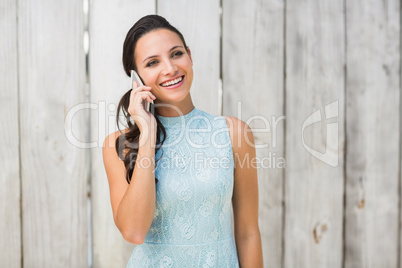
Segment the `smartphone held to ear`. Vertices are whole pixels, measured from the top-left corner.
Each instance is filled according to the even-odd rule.
[[[133,70],[131,70],[131,87],[133,86],[133,82],[136,81],[138,86],[140,86],[144,85],[141,79],[137,73]],[[143,104],[144,110],[149,112],[150,110],[150,104],[147,100],[143,100]],[[152,102],[153,104],[153,101]]]

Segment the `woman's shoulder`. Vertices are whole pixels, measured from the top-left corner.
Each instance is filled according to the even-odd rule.
[[[231,131],[236,130],[243,130],[248,129],[246,130],[251,130],[250,126],[246,123],[240,119],[236,118],[238,117],[228,116],[223,116],[225,119],[228,127]]]
[[[127,128],[125,129],[116,131],[108,135],[105,139],[103,143],[103,148],[102,146],[103,151],[103,155],[105,159],[110,157],[113,159],[123,160],[118,155],[115,148],[116,148],[116,141],[119,136],[125,133],[130,129]],[[126,152],[127,154],[127,150],[123,150],[123,154],[124,156]]]
[[[232,148],[233,148],[235,152],[238,148],[244,147],[245,143],[249,145],[254,145],[254,138],[252,130],[250,126],[242,120],[232,116],[222,116],[225,118],[229,133],[232,144]]]
[[[117,138],[121,135],[127,133],[129,129],[127,128],[125,129],[116,131],[108,135],[105,139],[103,143],[103,147],[115,147],[115,143]]]

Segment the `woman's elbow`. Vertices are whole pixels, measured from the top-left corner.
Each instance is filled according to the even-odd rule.
[[[130,232],[125,231],[127,232],[121,232],[124,239],[128,242],[134,244],[139,245],[143,243],[145,239],[145,236],[143,234],[139,234]]]

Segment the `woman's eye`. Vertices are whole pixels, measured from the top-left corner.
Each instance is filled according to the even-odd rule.
[[[173,57],[178,56],[184,55],[183,54],[183,52],[179,51],[177,51],[172,54]]]
[[[150,67],[153,65],[157,63],[157,61],[155,60],[150,60],[152,61],[148,62],[149,63],[145,66]]]

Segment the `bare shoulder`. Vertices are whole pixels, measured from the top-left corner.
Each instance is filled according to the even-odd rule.
[[[108,135],[105,139],[103,143],[102,149],[104,160],[106,155],[110,161],[110,157],[114,158],[120,159],[117,154],[115,147],[115,144],[118,137],[128,131],[128,129],[122,129],[124,130],[119,130]]]
[[[103,149],[113,147],[115,146],[115,142],[119,135],[120,135],[120,131],[115,131],[117,132],[114,132],[108,135],[105,139],[103,143]]]
[[[248,124],[241,120],[235,117],[224,116],[225,119],[228,127],[231,141],[234,152],[238,152],[242,147],[244,150],[246,145],[254,145],[254,138],[252,130]]]
[[[127,129],[122,129],[124,130],[119,130],[112,133],[108,135],[105,139],[103,143],[103,148],[115,147],[115,143],[117,138],[122,134],[127,132],[129,130]]]

